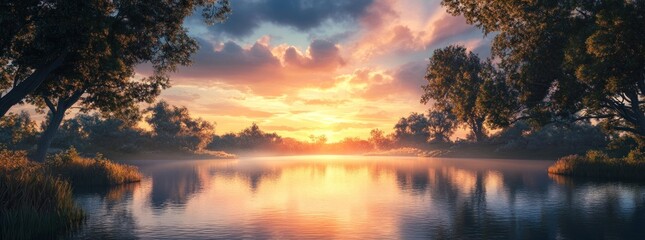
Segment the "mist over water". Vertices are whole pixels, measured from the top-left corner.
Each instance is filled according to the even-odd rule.
[[[88,223],[72,238],[155,239],[239,239],[243,238],[336,239],[416,239],[420,238],[451,239],[499,238],[508,239],[602,239],[611,238],[636,239],[645,237],[645,184],[575,181],[567,178],[550,176],[545,172],[551,161],[490,160],[480,159],[436,159],[409,157],[317,156],[298,156],[294,157],[258,157],[235,160],[153,161],[131,161],[147,176],[141,183],[117,187],[102,192],[76,193],[76,199],[89,215]]]

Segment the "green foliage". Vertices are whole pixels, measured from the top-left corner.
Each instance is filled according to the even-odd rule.
[[[0,145],[12,150],[26,150],[35,144],[36,138],[38,134],[38,130],[35,122],[33,121],[28,113],[24,111],[18,114],[10,113],[0,118]]]
[[[74,118],[64,121],[61,127],[51,146],[62,149],[66,149],[73,146],[86,153],[104,152],[105,153],[132,153],[140,151],[144,149],[150,140],[148,134],[136,127],[134,122],[129,122],[116,118],[104,118],[97,114],[87,115],[89,114],[77,114]]]
[[[37,1],[27,0],[7,2],[0,10],[0,22],[2,26],[0,42],[0,90],[12,90],[0,99],[2,115],[7,107],[17,103],[28,94],[36,93],[31,101],[42,106],[64,110],[80,99],[83,108],[96,108],[104,112],[132,110],[132,102],[143,101],[150,102],[168,83],[166,72],[174,70],[176,64],[186,65],[190,62],[189,57],[197,48],[196,41],[189,37],[187,29],[183,27],[184,18],[192,14],[194,10],[201,9],[207,23],[223,21],[231,11],[228,0],[148,1],[85,1],[81,3],[66,1]],[[154,69],[151,76],[133,81],[134,67],[143,63],[150,63]]]
[[[50,157],[44,164],[46,170],[51,174],[55,176],[60,176],[75,186],[110,186],[128,183],[137,182],[141,180],[141,174],[136,167],[123,164],[116,163],[104,158],[100,155],[92,159],[81,157],[73,147],[68,150]]]
[[[443,112],[435,110],[431,110],[428,114],[428,129],[430,136],[429,141],[435,143],[445,143],[450,142],[450,137],[454,132],[457,126],[456,116],[452,115],[451,111]]]
[[[492,52],[500,61],[499,65],[510,85],[518,94],[514,99],[519,105],[518,118],[525,118],[540,124],[561,120],[599,119],[609,130],[632,133],[642,139],[645,135],[645,85],[645,37],[645,2],[620,0],[602,1],[532,1],[508,0],[443,0],[442,4],[454,15],[463,15],[468,22],[479,27],[486,33],[495,33]]]
[[[641,152],[645,152],[645,143],[638,138],[628,134],[620,136],[614,136],[609,143],[605,151],[612,157],[617,158],[626,157],[633,150]]]
[[[621,158],[612,158],[602,151],[590,151],[584,156],[573,155],[564,157],[559,160],[548,169],[549,173],[562,175],[582,177],[610,179],[637,180],[645,180],[645,175],[642,174],[645,169],[645,154],[639,150],[632,150],[627,157]]]
[[[268,133],[261,130],[257,124],[253,123],[250,127],[244,129],[238,133],[228,133],[221,136],[213,135],[213,140],[208,146],[209,149],[220,150],[277,150],[283,142],[283,138],[275,133]]]
[[[606,147],[608,143],[609,136],[602,132],[600,128],[589,124],[550,124],[537,129],[531,129],[525,121],[520,121],[503,130],[491,137],[491,142],[501,144],[495,151],[507,151],[531,153],[549,152],[551,155],[560,156],[571,154],[582,154],[593,149],[602,149]]]
[[[471,130],[471,137],[480,142],[486,138],[486,129],[483,124],[487,122],[491,128],[503,124],[502,117],[509,115],[513,106],[503,99],[511,95],[499,73],[490,61],[481,61],[478,56],[471,52],[467,53],[465,48],[461,46],[449,46],[443,49],[436,50],[430,59],[425,78],[429,84],[423,86],[424,92],[420,102],[426,104],[432,101],[434,110],[455,116],[457,123],[468,126]]]
[[[212,139],[214,132],[214,126],[200,118],[196,119],[192,119],[188,111],[185,107],[170,106],[167,102],[162,101],[147,109],[150,113],[146,120],[153,130],[153,136],[152,141],[156,144],[158,149],[174,150],[193,151],[203,150]],[[254,132],[249,132],[250,136],[253,136]]]
[[[395,130],[392,137],[398,146],[405,147],[421,147],[427,145],[430,135],[428,130],[429,120],[424,114],[420,113],[412,113],[407,117],[402,117],[396,124],[394,128]]]
[[[50,239],[69,230],[79,226],[85,219],[84,213],[73,201],[71,188],[69,183],[47,174],[41,165],[29,161],[24,152],[16,152],[5,150],[0,150],[0,239]]]

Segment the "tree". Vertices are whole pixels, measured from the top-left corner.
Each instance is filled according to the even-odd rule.
[[[435,50],[428,66],[425,78],[429,84],[423,86],[424,93],[421,99],[422,103],[426,104],[433,100],[435,109],[449,115],[454,115],[459,124],[463,124],[469,127],[472,135],[477,142],[483,141],[486,137],[486,129],[484,124],[489,118],[494,107],[488,104],[499,104],[495,101],[489,101],[483,98],[486,93],[497,94],[490,91],[495,90],[495,84],[499,84],[499,80],[496,76],[497,72],[493,70],[492,63],[489,61],[482,62],[479,57],[471,52],[467,53],[465,48],[461,46],[449,46],[443,49],[439,49]],[[491,84],[486,85],[487,82]]]
[[[32,146],[35,142],[38,132],[36,125],[36,122],[33,121],[28,113],[23,111],[18,114],[10,113],[0,119],[0,145],[5,145],[0,147],[6,147],[13,150],[20,149],[26,149]]]
[[[153,141],[158,145],[159,149],[189,151],[196,151],[204,149],[212,139],[214,132],[214,126],[200,118],[196,119],[191,118],[188,110],[184,107],[171,106],[163,101],[161,101],[147,109],[150,113],[146,120],[153,130]]]
[[[255,122],[250,127],[246,128],[238,133],[238,141],[240,145],[240,148],[247,149],[259,149],[268,148],[280,143],[282,138],[275,133],[264,133]]]
[[[444,111],[431,110],[428,114],[428,131],[430,135],[430,142],[443,143],[450,142],[450,137],[454,132],[454,131],[457,126],[456,117],[449,111],[444,112]]]
[[[642,139],[645,135],[645,54],[645,20],[645,2],[621,0],[599,1],[572,1],[466,0],[443,0],[442,3],[452,15],[463,15],[469,23],[476,25],[486,33],[496,33],[492,50],[493,55],[500,59],[500,64],[513,88],[518,92],[516,100],[521,108],[513,119],[527,119],[540,124],[563,120],[572,121],[591,119],[600,120],[608,129],[632,133]]]
[[[394,127],[395,131],[393,137],[394,139],[399,145],[419,147],[425,145],[429,138],[430,134],[428,131],[428,119],[422,114],[412,112],[407,118],[405,117],[401,118]]]
[[[84,1],[80,2],[57,0],[48,1],[40,0],[5,1],[0,8],[0,52],[0,90],[7,93],[0,97],[0,117],[5,115],[12,106],[19,103],[29,94],[35,91],[43,82],[48,81],[49,75],[64,66],[79,67],[74,65],[85,60],[101,59],[107,51],[111,53],[111,58],[116,62],[134,63],[150,62],[161,66],[167,60],[157,53],[170,51],[178,46],[178,42],[187,43],[188,38],[185,30],[182,26],[184,18],[192,13],[194,9],[201,8],[202,14],[208,23],[216,22],[226,17],[230,11],[228,0],[149,1],[130,0],[126,1]],[[82,81],[93,81],[96,79],[82,79]]]
[[[187,31],[182,25],[184,18],[191,14],[197,8],[203,8],[207,22],[221,21],[230,10],[227,1],[218,1],[199,0],[175,2],[127,1],[112,1],[100,4],[85,2],[76,7],[56,2],[56,9],[50,9],[54,15],[58,14],[59,8],[70,8],[66,14],[73,14],[80,10],[88,23],[78,23],[83,29],[82,41],[75,40],[73,47],[64,50],[66,55],[63,64],[42,77],[42,81],[29,94],[27,101],[35,105],[40,109],[49,108],[49,120],[40,140],[34,159],[38,161],[44,160],[47,151],[67,110],[77,103],[82,111],[98,110],[105,115],[125,118],[138,116],[136,104],[140,102],[151,103],[161,90],[169,86],[168,72],[174,71],[176,65],[186,65],[190,63],[190,55],[197,50],[196,42],[188,36]],[[141,79],[134,79],[134,67],[143,63],[148,63],[154,68],[151,76]],[[26,68],[21,65],[26,55],[18,53],[4,69],[17,69]],[[17,91],[22,79],[12,77],[14,87]],[[74,26],[67,26],[75,30]]]
[[[58,134],[51,145],[63,149],[73,147],[85,153],[93,153],[100,152],[109,154],[112,153],[132,153],[140,150],[145,147],[149,136],[143,130],[136,127],[137,122],[133,121],[127,121],[117,118],[106,118],[96,113],[92,114],[78,114],[72,119],[65,120],[61,126]]]
[[[383,131],[379,129],[372,129],[370,132],[370,136],[368,140],[374,147],[375,148],[379,150],[384,150],[392,145],[391,140],[387,137],[385,135]]]

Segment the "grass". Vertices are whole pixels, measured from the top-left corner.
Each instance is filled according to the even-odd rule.
[[[49,239],[56,238],[81,225],[85,218],[83,211],[73,202],[72,187],[105,186],[112,186],[141,181],[141,174],[136,167],[115,163],[100,156],[92,159],[80,157],[74,148],[48,158],[44,164],[32,162],[27,159],[25,152],[18,151],[0,150],[0,239]]]
[[[626,157],[620,158],[613,158],[600,151],[589,151],[585,156],[573,155],[561,158],[556,163],[549,167],[548,172],[554,174],[577,177],[595,178],[602,179],[631,180],[645,181],[645,153],[633,149]]]
[[[113,186],[127,183],[138,182],[142,179],[137,167],[116,163],[106,159],[99,155],[94,158],[84,158],[79,155],[74,148],[68,150],[48,158],[44,165],[50,174],[60,177],[68,181],[75,187],[100,186]]]
[[[49,175],[42,165],[30,162],[24,152],[16,152],[5,150],[0,150],[0,239],[51,239],[82,224],[85,218],[83,211],[74,203],[71,187],[69,183],[56,177]]]

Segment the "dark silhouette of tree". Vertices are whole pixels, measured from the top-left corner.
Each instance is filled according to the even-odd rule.
[[[486,33],[496,33],[492,50],[493,55],[501,60],[500,65],[512,87],[519,93],[515,99],[521,107],[514,119],[527,119],[542,124],[559,120],[569,120],[599,119],[608,129],[633,133],[641,138],[645,137],[645,56],[645,20],[645,2],[617,0],[607,1],[550,1],[462,0],[443,0],[442,3],[452,15],[463,15],[470,24],[474,24]]]
[[[64,149],[74,147],[82,152],[89,153],[94,153],[99,152],[111,154],[112,153],[132,153],[140,151],[148,145],[149,135],[141,129],[136,127],[136,121],[127,121],[117,118],[105,118],[100,115],[96,114],[79,114],[72,118],[64,121],[60,128],[59,132],[52,142],[52,146]]]
[[[168,57],[168,53],[181,52],[191,53],[194,49],[195,42],[188,37],[186,30],[182,25],[185,18],[199,8],[208,23],[212,23],[223,20],[230,11],[228,0],[147,1],[61,1],[26,0],[4,2],[0,8],[0,52],[0,90],[7,93],[0,97],[0,117],[4,116],[11,106],[19,103],[29,94],[34,93],[45,81],[55,81],[61,78],[50,78],[51,74],[63,67],[76,70],[77,75],[66,75],[67,78],[86,83],[98,81],[95,85],[101,85],[102,78],[87,71],[101,66],[95,64],[111,64],[111,67],[131,68],[136,64],[148,62],[155,66],[155,70],[171,68],[178,62],[184,61],[179,54],[179,58]],[[68,95],[63,102],[72,102],[80,93]],[[60,106],[70,105],[65,103]]]
[[[255,122],[251,126],[245,129],[238,133],[238,140],[240,145],[239,147],[243,149],[264,149],[272,146],[281,142],[281,137],[274,133],[264,133]]]
[[[370,136],[368,140],[374,147],[375,148],[380,150],[384,150],[390,147],[391,147],[392,143],[390,139],[386,136],[385,135],[383,131],[379,129],[372,129],[370,132]]]
[[[24,150],[30,148],[35,143],[38,132],[36,124],[27,112],[22,111],[18,114],[10,113],[0,119],[0,144],[5,146],[0,146],[14,150]]]
[[[428,131],[428,120],[423,114],[417,113],[411,113],[407,118],[405,117],[401,118],[394,127],[395,131],[393,135],[393,139],[401,146],[420,147],[426,144],[431,134]]]
[[[444,112],[442,111],[431,110],[428,114],[428,131],[430,135],[430,142],[439,143],[445,143],[450,142],[450,138],[456,129],[457,125],[456,117],[449,111]]]
[[[461,46],[449,46],[443,49],[435,50],[428,66],[425,78],[429,83],[423,87],[424,93],[420,101],[425,104],[432,101],[434,109],[455,116],[458,123],[470,127],[472,137],[479,143],[487,137],[487,131],[484,124],[490,118],[492,110],[498,108],[489,104],[503,104],[493,100],[492,96],[497,96],[496,87],[501,84],[490,61],[481,61],[478,56],[471,52],[467,53],[465,48]]]
[[[169,86],[168,72],[173,71],[177,64],[186,65],[190,63],[190,55],[197,50],[196,42],[188,36],[187,31],[182,25],[183,19],[192,13],[196,8],[204,8],[206,20],[210,22],[223,20],[229,10],[227,1],[187,1],[183,2],[116,1],[103,4],[86,3],[73,8],[65,3],[55,2],[56,8],[51,10],[53,14],[57,14],[58,8],[70,7],[68,14],[84,11],[81,15],[86,17],[87,23],[76,23],[85,28],[81,40],[77,42],[69,49],[65,49],[66,55],[63,64],[43,77],[41,82],[30,92],[27,101],[42,109],[47,108],[49,112],[49,120],[38,144],[34,159],[38,161],[43,161],[57,131],[64,118],[66,111],[77,103],[81,111],[98,110],[104,114],[125,118],[137,116],[137,103],[144,102],[151,103],[161,90]],[[150,63],[153,69],[152,75],[142,79],[134,79],[134,66],[144,63]],[[8,64],[18,70],[23,57],[20,57]],[[20,79],[13,78],[15,89],[23,82],[16,84]]]
[[[167,102],[162,101],[147,109],[151,113],[146,119],[147,123],[153,128],[153,137],[152,141],[156,145],[157,149],[168,150],[195,151],[204,149],[212,139],[214,132],[214,126],[208,122],[204,121],[200,118],[196,119],[192,119],[188,111],[185,107],[170,106]]]

